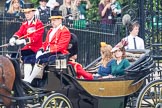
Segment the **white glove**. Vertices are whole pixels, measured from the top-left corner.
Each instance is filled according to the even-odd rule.
[[[39,50],[36,55],[36,60],[39,56],[43,55],[43,52],[41,50]]]
[[[13,36],[11,39],[10,37],[9,43],[12,47],[13,45],[14,47],[16,40]]]
[[[16,45],[21,45],[22,44],[26,45],[26,40],[24,39],[17,39],[16,41]]]
[[[43,55],[51,52],[48,51],[45,51],[41,54]]]
[[[45,54],[46,53],[50,52],[50,47],[48,45],[46,48]]]

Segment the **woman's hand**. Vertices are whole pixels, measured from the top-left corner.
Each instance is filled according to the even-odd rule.
[[[110,74],[108,76],[104,76],[102,77],[103,79],[110,78],[114,78],[114,76]]]
[[[111,7],[111,3],[108,3],[108,5],[107,3],[105,7],[108,9],[112,8]]]

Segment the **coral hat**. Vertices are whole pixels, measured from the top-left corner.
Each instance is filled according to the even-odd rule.
[[[34,8],[34,4],[30,3],[25,3],[23,7],[22,12],[24,12],[35,11],[37,9]]]
[[[103,47],[107,46],[108,44],[105,43],[107,42],[100,42],[100,46]]]

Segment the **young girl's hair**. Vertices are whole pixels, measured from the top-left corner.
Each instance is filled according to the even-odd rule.
[[[100,50],[102,59],[101,62],[104,67],[106,67],[107,63],[112,59],[112,54],[111,49],[112,51],[112,47],[113,46],[109,45],[106,44],[105,46],[101,46]]]

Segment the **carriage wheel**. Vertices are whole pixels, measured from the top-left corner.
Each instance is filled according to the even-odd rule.
[[[136,107],[139,108],[162,108],[162,79],[158,79],[160,80],[155,80],[151,82],[143,88],[139,95],[136,103]]]
[[[51,95],[47,97],[47,98],[43,103],[41,107],[42,108],[73,108],[72,105],[72,104],[68,98],[64,95],[59,93],[55,93]]]

